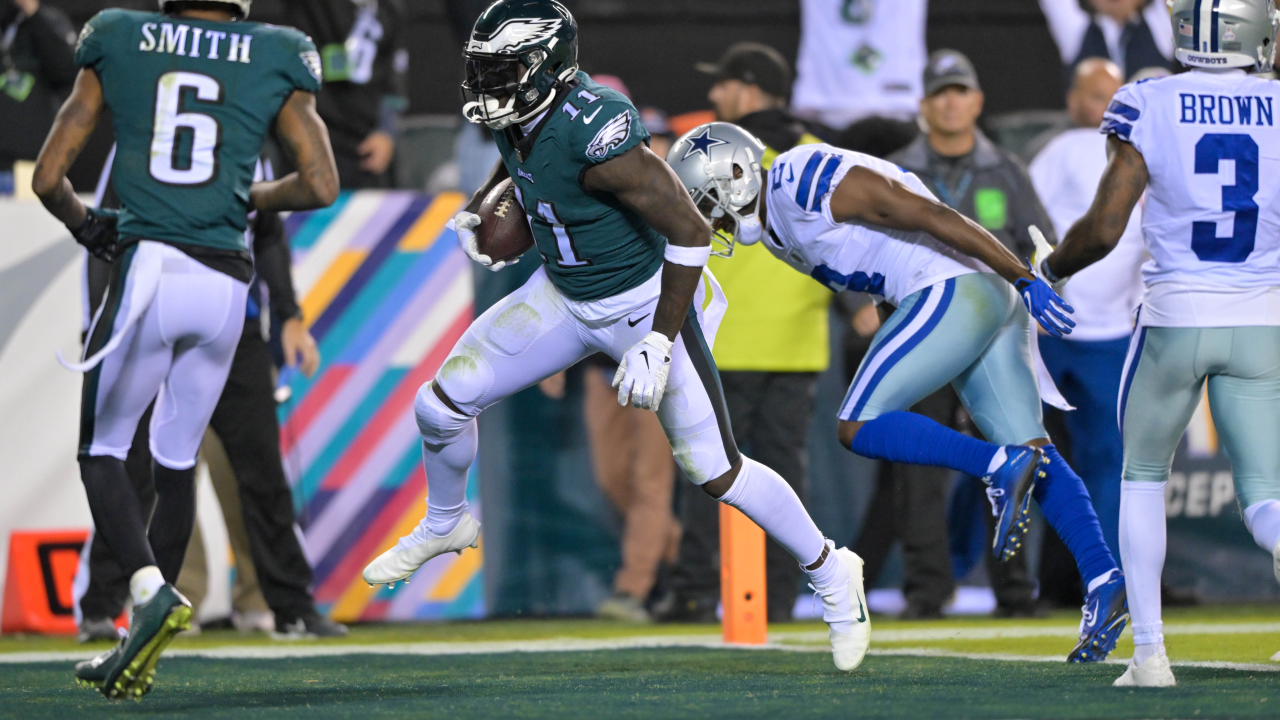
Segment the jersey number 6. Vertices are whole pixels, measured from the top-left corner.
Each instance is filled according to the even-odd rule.
[[[1233,160],[1235,165],[1235,184],[1223,186],[1221,190],[1222,211],[1234,212],[1233,231],[1229,237],[1218,237],[1216,221],[1197,221],[1193,222],[1191,247],[1199,260],[1207,262],[1243,263],[1254,250],[1259,210],[1254,198],[1259,189],[1259,147],[1250,135],[1208,133],[1196,143],[1194,173],[1218,175],[1220,160]]]
[[[169,72],[161,76],[157,84],[155,113],[150,153],[149,171],[153,178],[165,184],[189,186],[206,184],[216,177],[218,169],[217,149],[220,141],[220,127],[214,118],[206,114],[186,111],[190,96],[197,102],[218,105],[222,103],[222,88],[216,79],[205,75],[187,72]]]

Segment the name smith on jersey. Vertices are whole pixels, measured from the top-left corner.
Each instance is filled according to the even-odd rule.
[[[225,51],[225,60],[250,63],[250,51],[253,35],[226,32],[190,26],[185,24],[147,22],[142,24],[139,29],[143,37],[138,47],[139,51],[168,53],[189,57],[203,57],[213,60],[223,59],[221,53]]]

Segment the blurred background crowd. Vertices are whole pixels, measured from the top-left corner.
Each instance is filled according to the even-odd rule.
[[[635,101],[659,155],[683,132],[711,119],[738,122],[778,154],[800,143],[825,142],[892,160],[922,178],[939,199],[981,224],[1021,257],[1031,255],[1030,224],[1055,241],[1089,205],[1106,160],[1097,129],[1111,96],[1124,82],[1174,72],[1168,15],[1163,0],[564,0],[579,22],[581,69]],[[711,264],[731,303],[714,348],[739,446],[787,478],[825,532],[866,559],[872,609],[920,619],[967,611],[1022,618],[1081,603],[1080,580],[1062,543],[1039,523],[1029,551],[1005,566],[990,561],[986,503],[980,481],[935,468],[883,465],[853,456],[835,442],[835,410],[882,317],[866,295],[836,295],[784,266],[758,244]],[[714,621],[720,594],[716,504],[680,478],[653,414],[616,406],[609,359],[593,358],[510,399],[481,420],[480,494],[486,507],[485,590],[489,614],[595,614],[630,621]],[[344,190],[384,188],[473,193],[499,156],[489,133],[460,116],[461,47],[486,0],[254,0],[251,20],[298,26],[313,37],[323,59],[324,84],[317,106],[330,131]],[[1113,412],[1133,311],[1141,295],[1139,209],[1119,250],[1066,288],[1081,328],[1066,340],[1040,339],[1046,365],[1076,412],[1050,412],[1053,435],[1085,480],[1116,555],[1121,448]],[[0,0],[0,195],[18,190],[75,75],[73,45],[82,23],[106,6],[154,10],[154,0]],[[236,473],[234,457],[222,474],[240,493],[218,490],[231,531],[237,554],[236,619],[247,627],[270,627],[266,613],[293,602],[292,615],[323,631],[305,587],[310,577],[290,543],[271,542],[293,520],[281,505],[282,472]],[[768,550],[768,609],[773,623],[819,612],[800,587],[800,571],[779,547]],[[109,123],[103,123],[70,175],[78,191],[92,192],[113,147]],[[477,313],[522,283],[537,265],[530,261],[498,274],[475,272]],[[950,387],[912,408],[954,428],[976,433]],[[290,288],[273,289],[264,314],[276,313],[274,342],[305,346],[310,337],[281,338],[298,312]],[[1166,590],[1166,602],[1196,602],[1195,578]],[[280,430],[266,420],[253,425],[259,443]],[[109,601],[104,609],[84,609],[85,622],[115,614]],[[254,462],[280,465],[279,454],[259,453]],[[263,601],[250,558],[262,567]],[[277,168],[289,161],[267,150]]]

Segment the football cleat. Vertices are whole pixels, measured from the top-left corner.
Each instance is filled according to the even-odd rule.
[[[156,666],[162,652],[177,634],[189,628],[192,611],[190,604],[171,584],[164,584],[152,599],[134,609],[130,626],[130,634],[109,655],[114,654],[114,659],[102,662],[101,692],[110,699],[139,699],[150,690],[154,682]],[[77,665],[77,679],[81,676],[81,667]],[[91,677],[90,668],[85,668],[84,673]]]
[[[1176,685],[1176,680],[1171,670],[1170,663],[1165,651],[1162,646],[1157,653],[1149,658],[1139,666],[1131,659],[1126,671],[1112,683],[1114,687],[1172,687]]]
[[[838,669],[847,672],[856,669],[862,662],[869,647],[871,626],[866,606],[863,578],[863,560],[847,548],[840,548],[832,554],[840,561],[844,572],[839,574],[835,583],[826,588],[810,587],[819,597],[823,606],[823,619],[828,624],[834,663]]]
[[[107,651],[91,659],[77,663],[75,667],[75,678],[78,685],[93,689],[102,689],[107,673],[116,661],[123,643],[123,641]]]
[[[986,491],[996,520],[992,549],[993,556],[1007,562],[1019,552],[1030,523],[1028,513],[1030,498],[1037,478],[1045,477],[1043,466],[1048,465],[1048,459],[1040,449],[1028,446],[1006,446],[1007,459],[989,478],[989,486]]]
[[[1123,574],[1117,569],[1109,579],[1087,595],[1082,609],[1083,617],[1080,627],[1080,640],[1068,657],[1068,662],[1083,663],[1103,661],[1114,648],[1129,618],[1126,591]]]
[[[371,585],[394,583],[408,578],[430,559],[448,552],[461,553],[466,547],[477,548],[481,524],[465,511],[457,525],[447,536],[439,537],[433,535],[425,528],[425,518],[411,534],[402,538],[396,546],[382,554],[367,565],[362,574],[363,579]]]

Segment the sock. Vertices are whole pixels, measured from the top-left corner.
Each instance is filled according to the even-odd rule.
[[[1274,552],[1277,543],[1280,539],[1280,501],[1273,499],[1268,499],[1253,504],[1246,508],[1243,513],[1246,526],[1252,534],[1257,544],[1269,553]]]
[[[827,588],[841,581],[840,571],[843,566],[835,556],[836,547],[833,541],[826,540],[824,544],[828,551],[827,559],[817,568],[812,571],[806,571],[815,588]]]
[[[1164,645],[1162,640],[1149,643],[1135,644],[1133,660],[1135,665],[1143,665],[1149,658],[1164,652]]]
[[[130,590],[135,608],[149,601],[165,584],[165,580],[159,568],[153,565],[149,565],[140,569],[133,574],[130,580]]]
[[[131,575],[143,567],[154,566],[156,562],[147,538],[147,523],[138,494],[128,476],[124,461],[109,456],[82,457],[80,464],[82,480],[95,526],[95,533],[100,536],[126,575]]]
[[[1161,612],[1161,578],[1166,552],[1165,482],[1135,481],[1122,480],[1119,531],[1119,540],[1135,645],[1149,645],[1163,642]]]
[[[1090,580],[1087,585],[1087,591],[1089,594],[1111,579],[1112,575],[1118,571],[1118,569],[1113,569]]]
[[[766,466],[744,456],[741,469],[732,485],[720,500],[742,512],[792,555],[803,566],[811,565],[820,557],[825,545],[825,539],[812,520],[794,491],[781,476]],[[828,558],[835,558],[829,552]]]
[[[438,537],[446,536],[454,529],[467,508],[466,497],[467,477],[478,448],[478,430],[476,421],[472,418],[450,443],[435,445],[423,441],[423,461],[428,484],[427,511],[423,529]]]
[[[1118,568],[1105,542],[1099,522],[1088,493],[1081,479],[1062,458],[1054,446],[1050,444],[1041,448],[1050,460],[1046,477],[1038,478],[1033,495],[1046,519],[1066,545],[1075,559],[1082,578],[1096,578]]]
[[[194,527],[196,517],[194,480],[195,466],[181,470],[172,469],[155,462],[152,469],[157,499],[149,533],[149,538],[156,565],[168,583],[176,583]]]
[[[1001,448],[996,445],[972,438],[950,429],[922,415],[895,410],[865,423],[858,431],[851,446],[852,451],[865,457],[904,463],[945,467],[979,477],[987,475],[993,459]]]

